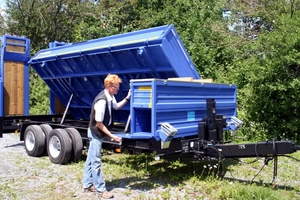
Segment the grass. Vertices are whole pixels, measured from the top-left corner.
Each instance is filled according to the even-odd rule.
[[[260,159],[256,162],[252,162],[255,158],[240,159],[238,162],[234,160],[227,163],[227,171],[224,178],[218,176],[215,164],[196,162],[193,160],[182,160],[169,161],[165,160],[157,161],[151,160],[151,156],[145,154],[137,155],[119,155],[104,156],[104,162],[109,164],[109,168],[103,170],[110,171],[115,171],[113,165],[117,168],[118,174],[114,173],[113,180],[120,179],[121,176],[125,178],[131,176],[132,179],[127,179],[127,186],[133,189],[141,187],[151,189],[164,188],[159,195],[161,199],[182,198],[179,194],[185,193],[183,199],[203,199],[207,197],[210,199],[300,199],[299,191],[300,185],[300,179],[298,162],[287,157],[279,157],[278,162],[278,174],[274,184],[272,184],[273,178],[273,163],[272,159],[266,166],[263,159]],[[294,158],[299,159],[300,153],[298,152],[291,155]],[[123,171],[118,169],[118,166],[122,166]],[[122,172],[126,173],[126,177]]]
[[[102,168],[108,188],[122,188],[120,194],[129,199],[154,200],[180,199],[184,200],[197,199],[207,199],[211,200],[228,199],[266,199],[279,200],[300,199],[300,186],[299,163],[296,159],[300,160],[300,152],[290,154],[294,159],[288,157],[279,157],[278,162],[278,174],[275,184],[272,184],[273,174],[273,159],[264,167],[264,159],[260,159],[256,162],[252,162],[256,158],[249,158],[237,160],[227,160],[224,164],[226,172],[224,177],[219,177],[218,168],[220,167],[214,163],[199,162],[191,159],[180,159],[164,160],[154,161],[154,154],[141,154],[137,155],[123,154],[117,154],[104,149],[102,159],[103,163]],[[81,185],[84,163],[84,157],[79,162],[66,165],[57,165],[52,163],[47,156],[36,158],[27,156],[24,152],[18,159],[14,159],[20,152],[10,152],[7,161],[14,166],[11,170],[10,174],[6,174],[0,182],[0,199],[34,199],[93,199],[85,194],[77,194],[79,190],[82,190]],[[17,180],[13,173],[17,173],[21,175]]]

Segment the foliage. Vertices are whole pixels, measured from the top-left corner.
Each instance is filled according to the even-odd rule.
[[[0,25],[1,27],[6,27],[5,18],[5,13],[4,15],[3,10],[5,10],[5,9],[0,7],[0,12],[1,10],[0,15]],[[0,34],[2,35],[6,34],[6,31],[2,28],[0,30]]]
[[[74,28],[82,21],[81,12],[86,13],[90,5],[91,4],[81,4],[80,1],[74,0],[51,0],[47,1],[37,0],[8,0],[6,12],[7,12],[7,27],[4,27],[5,32],[14,35],[25,36],[31,40],[31,53],[34,54],[40,50],[48,47],[49,42],[58,41],[70,42],[74,40],[73,33]],[[49,113],[49,89],[32,69],[30,72],[30,113],[35,114],[45,114]]]
[[[7,11],[8,16],[7,23],[8,28],[6,29],[7,33],[14,35],[24,35],[31,39],[31,49],[33,54],[40,50],[48,47],[48,43],[54,41],[65,41],[63,42],[73,41],[72,34],[74,28],[81,20],[83,11],[85,13],[88,8],[84,6],[88,4],[82,4],[77,0],[51,0],[47,1],[37,0],[9,0]]]
[[[231,66],[227,67],[230,69],[232,79],[236,82],[239,87],[239,91],[238,95],[240,112],[247,128],[244,129],[244,135],[246,135],[246,139],[264,139],[269,138],[298,140],[299,125],[299,118],[297,98],[299,95],[299,37],[297,24],[299,24],[299,12],[295,10],[290,10],[292,3],[295,9],[300,6],[299,1],[287,2],[275,1],[249,14],[258,13],[263,14],[266,23],[272,22],[272,31],[266,31],[262,30],[257,40],[253,41],[249,41],[247,45],[240,45],[237,49],[237,53]],[[277,11],[280,6],[280,12]]]
[[[120,30],[112,26],[116,21],[118,16],[116,15],[115,10],[118,9],[120,3],[113,1],[105,0],[101,2],[99,6],[90,3],[86,3],[88,8],[85,13],[82,13],[80,22],[74,28],[72,32],[72,38],[74,38],[73,42],[86,40],[99,38],[120,33]],[[81,11],[82,12],[82,8]]]
[[[41,79],[37,74],[32,71],[33,70],[31,67],[30,78],[30,114],[35,114],[33,115],[42,114],[49,114],[50,110],[49,111],[50,99],[50,92],[49,88],[44,85]]]
[[[198,70],[202,77],[207,77],[216,79],[217,76],[213,73],[215,67],[224,63],[223,58],[223,46],[218,42],[224,38],[219,37],[219,34],[214,31],[214,22],[221,19],[221,11],[225,1],[201,1],[197,0],[195,1],[173,0],[162,1],[158,0],[154,1],[140,1],[138,1],[137,8],[139,11],[139,17],[137,17],[138,23],[135,20],[135,24],[140,24],[144,27],[150,27],[168,24],[174,24],[185,46]]]
[[[251,87],[253,98],[249,98],[246,103],[249,105],[249,117],[251,121],[264,122],[264,127],[268,129],[269,133],[268,135],[275,137],[281,136],[285,138],[294,139],[295,134],[299,131],[299,124],[300,116],[298,112],[299,105],[298,98],[300,94],[300,58],[300,38],[298,33],[300,29],[297,25],[300,21],[296,18],[285,15],[276,19],[276,27],[272,34],[262,35],[259,41],[260,43],[255,51],[262,52],[252,58],[256,60],[255,61],[253,72],[258,75],[252,79],[252,83]],[[293,31],[289,31],[290,27],[294,27]]]

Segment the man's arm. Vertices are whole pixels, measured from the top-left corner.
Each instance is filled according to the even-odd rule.
[[[121,140],[122,139],[112,134],[102,122],[98,122],[97,120],[96,125],[103,133],[104,133],[111,138],[117,142],[120,142]]]
[[[127,96],[121,101],[117,103],[117,107],[114,107],[115,110],[119,110],[121,108],[129,101],[130,101],[131,93],[131,88],[128,92]]]

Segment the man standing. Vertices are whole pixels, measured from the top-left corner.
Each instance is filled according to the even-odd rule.
[[[117,75],[113,74],[108,74],[104,81],[105,89],[100,92],[95,98],[92,104],[92,106],[88,131],[88,135],[90,142],[89,148],[84,170],[83,182],[84,192],[98,192],[98,197],[108,199],[113,198],[113,194],[107,191],[106,188],[105,182],[102,175],[101,168],[101,151],[104,135],[119,143],[122,139],[112,134],[109,130],[113,125],[113,114],[112,109],[118,110],[122,107],[129,101],[131,94],[130,89],[125,99],[117,103],[114,95],[118,93],[119,85],[122,81]]]

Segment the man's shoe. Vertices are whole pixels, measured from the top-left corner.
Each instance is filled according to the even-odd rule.
[[[94,185],[89,186],[91,187],[85,188],[84,187],[84,192],[96,192],[96,187],[95,189]]]
[[[98,196],[101,200],[101,198],[108,199],[115,197],[114,196],[114,195],[106,190],[103,192],[98,194]]]

